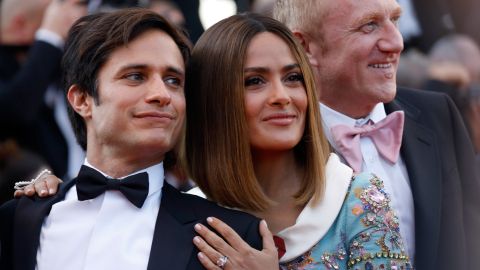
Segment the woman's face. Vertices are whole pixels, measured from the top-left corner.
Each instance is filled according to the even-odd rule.
[[[267,32],[259,34],[252,39],[247,50],[246,61],[244,71],[245,99],[246,117],[249,130],[249,137],[252,150],[257,151],[283,151],[293,149],[299,142],[303,136],[305,125],[305,118],[307,107],[307,97],[304,86],[302,73],[298,63],[293,56],[287,44],[280,38],[274,34]]]

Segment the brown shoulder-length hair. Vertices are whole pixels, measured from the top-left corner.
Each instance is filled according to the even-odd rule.
[[[187,115],[184,150],[186,168],[190,176],[209,198],[225,206],[254,211],[264,210],[273,203],[264,193],[255,175],[245,114],[244,81],[244,67],[247,49],[252,39],[260,33],[267,32],[275,34],[287,43],[294,57],[299,64],[304,77],[304,83],[308,100],[305,129],[302,140],[295,148],[296,160],[305,169],[303,185],[295,197],[299,205],[307,203],[312,197],[317,200],[323,195],[324,187],[325,165],[329,149],[328,143],[323,135],[313,75],[307,58],[301,46],[296,39],[284,25],[271,18],[255,14],[242,14],[232,16],[219,22],[210,28],[201,36],[193,50],[189,65],[186,72],[187,79],[185,88]]]

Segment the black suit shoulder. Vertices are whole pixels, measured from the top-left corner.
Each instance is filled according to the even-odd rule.
[[[227,217],[231,216],[236,218],[240,218],[243,220],[257,220],[259,219],[250,214],[237,210],[223,207],[212,201],[202,198],[198,196],[186,193],[180,192],[184,199],[196,209],[198,214],[202,216],[206,216],[206,213],[215,213],[219,215]]]
[[[0,207],[0,269],[5,270],[9,269],[13,269],[12,255],[13,245],[14,218],[16,208],[18,203],[18,199],[14,199],[7,202]]]
[[[176,203],[176,207],[181,207],[181,205],[190,208],[182,213],[178,212],[176,213],[177,217],[192,211],[196,217],[204,224],[208,226],[206,222],[206,218],[213,217],[220,219],[231,227],[251,246],[259,250],[262,250],[262,243],[259,231],[259,225],[260,219],[250,214],[234,209],[230,209],[220,206],[216,203],[195,195],[184,193],[177,190],[169,185],[167,183],[165,188],[170,191],[167,193],[173,193],[176,195],[177,199],[183,201],[180,203]]]
[[[440,109],[444,109],[446,105],[450,105],[449,98],[446,94],[443,93],[424,90],[399,87],[397,90],[397,94],[395,100],[399,102],[403,105],[410,106],[414,105],[416,109],[431,109],[435,108]]]
[[[398,103],[409,118],[430,128],[432,132],[438,133],[449,134],[449,136],[439,136],[447,140],[443,142],[453,146],[458,143],[462,145],[467,152],[473,156],[473,147],[469,138],[467,130],[460,113],[451,98],[447,94],[423,90],[412,89],[406,88],[398,88],[397,95],[394,102]]]

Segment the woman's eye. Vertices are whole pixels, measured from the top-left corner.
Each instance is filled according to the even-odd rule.
[[[245,86],[252,86],[261,84],[265,81],[262,78],[258,77],[252,77],[245,79]]]
[[[286,79],[289,82],[303,82],[304,80],[303,75],[300,73],[292,73],[294,74],[289,74]]]

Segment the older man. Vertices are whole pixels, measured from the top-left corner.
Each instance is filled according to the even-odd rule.
[[[475,174],[473,149],[462,121],[457,110],[450,99],[443,95],[398,88],[396,84],[396,73],[400,54],[403,48],[403,41],[396,24],[401,14],[401,8],[395,0],[278,0],[275,9],[275,17],[286,24],[294,33],[303,45],[315,70],[326,134],[333,147],[355,171],[370,171],[380,176],[385,182],[386,191],[391,194],[393,207],[397,210],[402,235],[406,242],[408,252],[417,269],[472,269],[476,267],[475,260],[480,254],[477,231],[480,226],[480,182]]]

